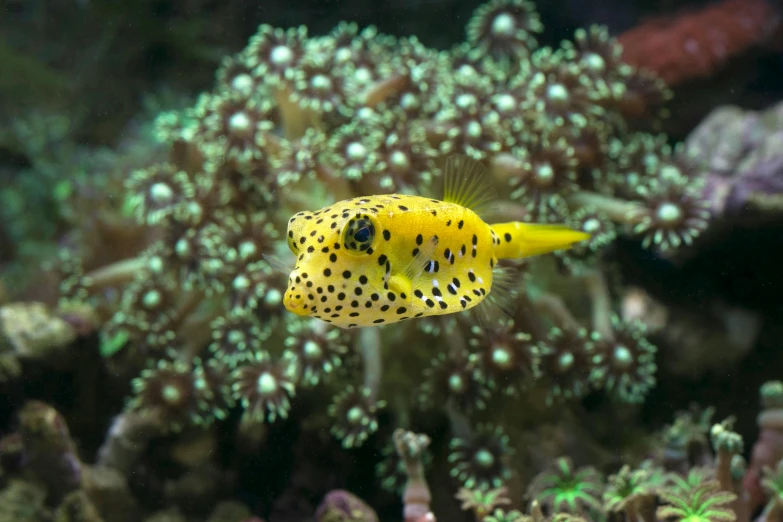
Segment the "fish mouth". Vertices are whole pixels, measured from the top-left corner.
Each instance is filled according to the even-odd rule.
[[[304,293],[299,289],[294,287],[287,290],[284,296],[283,302],[285,307],[288,311],[300,316],[308,316],[308,311],[305,307]]]

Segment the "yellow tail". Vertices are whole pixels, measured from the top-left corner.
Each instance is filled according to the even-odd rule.
[[[575,243],[589,239],[590,235],[580,231],[574,230],[562,225],[538,224],[514,222],[491,225],[500,242],[495,248],[495,254],[498,259],[509,258],[524,258],[569,248]]]

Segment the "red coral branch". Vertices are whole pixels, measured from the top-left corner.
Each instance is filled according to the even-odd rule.
[[[623,61],[632,65],[647,69],[662,77],[671,86],[688,80],[710,77],[729,60],[765,42],[780,25],[780,17],[767,0],[724,0],[698,11],[685,12],[673,17],[651,19],[617,37],[623,47]]]

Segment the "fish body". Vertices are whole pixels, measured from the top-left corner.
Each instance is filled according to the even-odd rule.
[[[586,238],[586,234],[562,227],[514,222],[489,225],[475,212],[458,201],[445,201],[410,195],[393,194],[361,197],[342,201],[316,211],[301,211],[289,219],[287,235],[289,247],[297,258],[284,298],[285,307],[296,314],[316,317],[339,327],[350,328],[382,325],[419,317],[459,312],[480,304],[492,291],[493,272],[499,259],[523,257],[562,248]]]

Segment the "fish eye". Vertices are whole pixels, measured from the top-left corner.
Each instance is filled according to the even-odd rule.
[[[348,250],[358,252],[364,252],[368,250],[372,244],[375,238],[375,227],[370,219],[363,217],[358,217],[351,220],[346,224],[343,235],[343,246]]]
[[[373,229],[372,224],[368,226],[364,226],[354,233],[353,237],[356,242],[360,244],[366,242],[371,239],[373,233]]]

